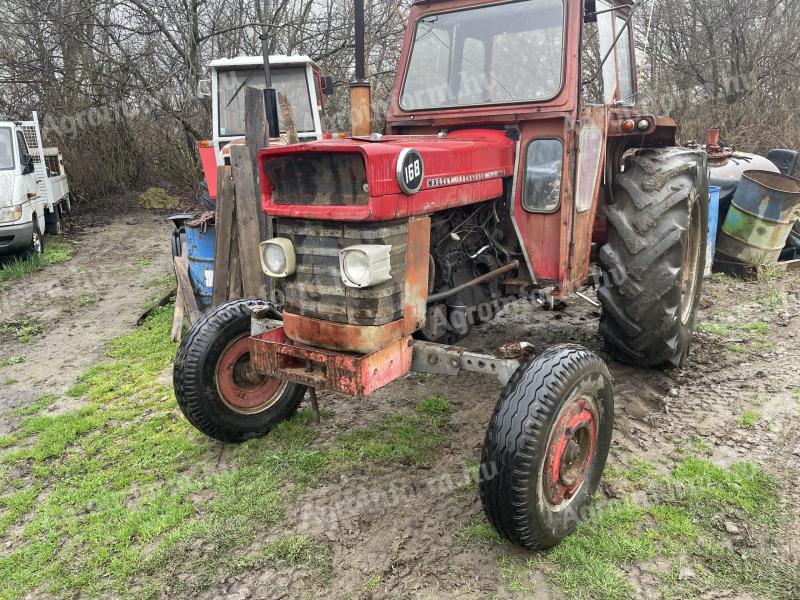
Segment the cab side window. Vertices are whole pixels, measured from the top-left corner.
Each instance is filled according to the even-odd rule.
[[[29,159],[30,155],[27,144],[22,133],[18,131],[17,134],[18,147],[20,163],[24,166]]]
[[[526,171],[523,195],[523,208],[529,212],[548,213],[556,211],[560,204],[564,149],[563,142],[559,139],[540,139],[531,141],[528,147],[526,158]]]

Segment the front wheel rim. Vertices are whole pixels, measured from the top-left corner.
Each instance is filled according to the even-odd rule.
[[[560,511],[569,506],[584,483],[589,472],[597,451],[600,421],[597,400],[590,394],[577,390],[563,406],[554,422],[548,442],[541,480],[542,492],[545,500],[552,510]]]
[[[220,399],[233,412],[243,415],[255,415],[263,413],[273,407],[279,400],[288,386],[288,382],[278,380],[258,373],[253,369],[250,357],[250,346],[249,335],[244,334],[229,344],[219,358],[216,369],[216,384]]]

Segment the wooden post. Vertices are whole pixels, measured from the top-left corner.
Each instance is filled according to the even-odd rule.
[[[229,275],[231,267],[231,252],[235,222],[235,192],[234,183],[231,177],[231,167],[223,166],[218,169],[218,188],[216,214],[216,231],[215,270],[212,302],[214,306],[219,306],[230,299],[228,288]]]
[[[282,115],[287,136],[287,141],[289,145],[294,145],[300,142],[295,121],[292,107],[289,103],[284,93],[278,91],[278,100]]]
[[[257,205],[258,219],[260,234],[260,241],[272,239],[274,235],[272,218],[261,209],[261,194],[260,171],[258,160],[258,152],[263,149],[269,147],[271,136],[279,137],[280,132],[270,132],[266,121],[263,91],[256,88],[248,87],[245,96],[245,123],[246,145],[249,151],[251,170]],[[266,296],[261,296],[275,302],[275,294],[273,282],[267,278]]]
[[[267,280],[261,266],[259,246],[262,240],[259,226],[260,196],[256,194],[254,187],[255,183],[249,149],[244,146],[232,146],[231,151],[231,159],[235,190],[236,201],[235,220],[236,224],[243,293],[245,297],[254,297],[263,298],[267,296],[266,284]]]

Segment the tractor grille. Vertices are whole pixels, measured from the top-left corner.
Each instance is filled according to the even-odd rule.
[[[277,236],[292,240],[297,256],[296,275],[284,281],[285,308],[287,312],[301,316],[344,324],[374,326],[390,323],[403,318],[408,221],[383,222],[371,224],[285,219],[279,219],[277,223]],[[361,244],[391,245],[392,280],[368,289],[356,289],[345,286],[340,275],[339,252],[345,248]]]
[[[359,154],[337,153],[308,153],[272,158],[266,162],[264,167],[272,189],[272,201],[278,205],[323,206],[366,206],[369,202],[366,169],[363,158]]]

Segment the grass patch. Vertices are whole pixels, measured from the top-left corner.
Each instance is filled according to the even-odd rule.
[[[18,365],[25,362],[25,358],[22,356],[10,357],[12,358],[4,359],[0,360],[0,368]]]
[[[331,569],[327,549],[307,537],[279,537],[255,555],[246,555],[258,533],[267,531],[283,519],[286,503],[324,474],[338,473],[357,464],[431,460],[450,412],[449,402],[439,397],[425,398],[413,413],[392,415],[384,422],[317,447],[311,445],[316,434],[305,411],[282,425],[266,438],[249,442],[235,449],[224,468],[219,470],[220,447],[192,429],[177,409],[171,389],[157,383],[158,376],[172,365],[177,346],[170,341],[172,310],[159,309],[143,327],[108,344],[109,362],[87,370],[69,395],[84,398],[87,405],[78,411],[59,415],[36,415],[31,407],[15,432],[0,441],[6,448],[0,466],[0,526],[12,535],[13,546],[0,559],[0,600],[16,599],[34,590],[60,597],[158,598],[168,585],[173,593],[191,596],[231,573],[262,562],[308,565],[322,580]],[[23,482],[15,482],[10,474],[21,469],[30,474]],[[36,408],[42,408],[53,398],[42,398]],[[194,573],[189,581],[178,578],[181,573]]]
[[[43,332],[45,328],[37,318],[23,318],[6,321],[0,325],[0,335],[8,337],[15,337],[19,342],[26,343],[30,342],[33,337]]]
[[[81,307],[91,307],[96,305],[98,301],[95,296],[87,296],[81,297],[78,301],[78,305]]]
[[[498,545],[505,546],[507,543],[505,539],[485,518],[481,518],[465,526],[457,532],[456,537],[464,543],[468,545],[478,544],[489,545]]]
[[[774,291],[770,293],[760,297],[755,301],[763,307],[774,309],[785,305],[788,301],[788,296],[785,292]]]
[[[714,520],[722,517],[770,528],[778,522],[780,510],[776,483],[759,468],[749,463],[739,463],[725,470],[704,459],[688,457],[676,465],[668,476],[660,477],[646,469],[652,487],[651,504],[646,507],[638,506],[629,500],[615,501],[596,511],[579,526],[575,534],[546,554],[550,564],[544,563],[549,576],[571,599],[624,600],[637,594],[623,569],[629,565],[658,563],[661,572],[665,562],[671,566],[661,577],[664,597],[695,597],[711,590],[747,591],[774,598],[794,598],[800,584],[800,568],[772,557],[755,555],[753,565],[721,544]],[[688,566],[699,575],[689,583],[680,581],[678,575],[682,566]]]
[[[150,288],[174,287],[176,284],[176,280],[174,276],[166,276],[164,277],[151,279],[145,282],[145,286]]]
[[[10,415],[17,417],[34,415],[44,410],[56,402],[59,398],[54,394],[46,394],[38,399],[37,401],[27,406],[15,409],[9,412]]]
[[[748,411],[740,415],[736,420],[736,424],[739,428],[746,429],[755,429],[757,425],[761,418],[759,413],[754,411]]]
[[[66,262],[72,259],[73,249],[71,244],[61,241],[57,241],[49,237],[45,239],[45,251],[43,255],[24,259],[13,258],[4,260],[1,264],[0,271],[0,283],[21,279],[43,269],[47,266]]]

